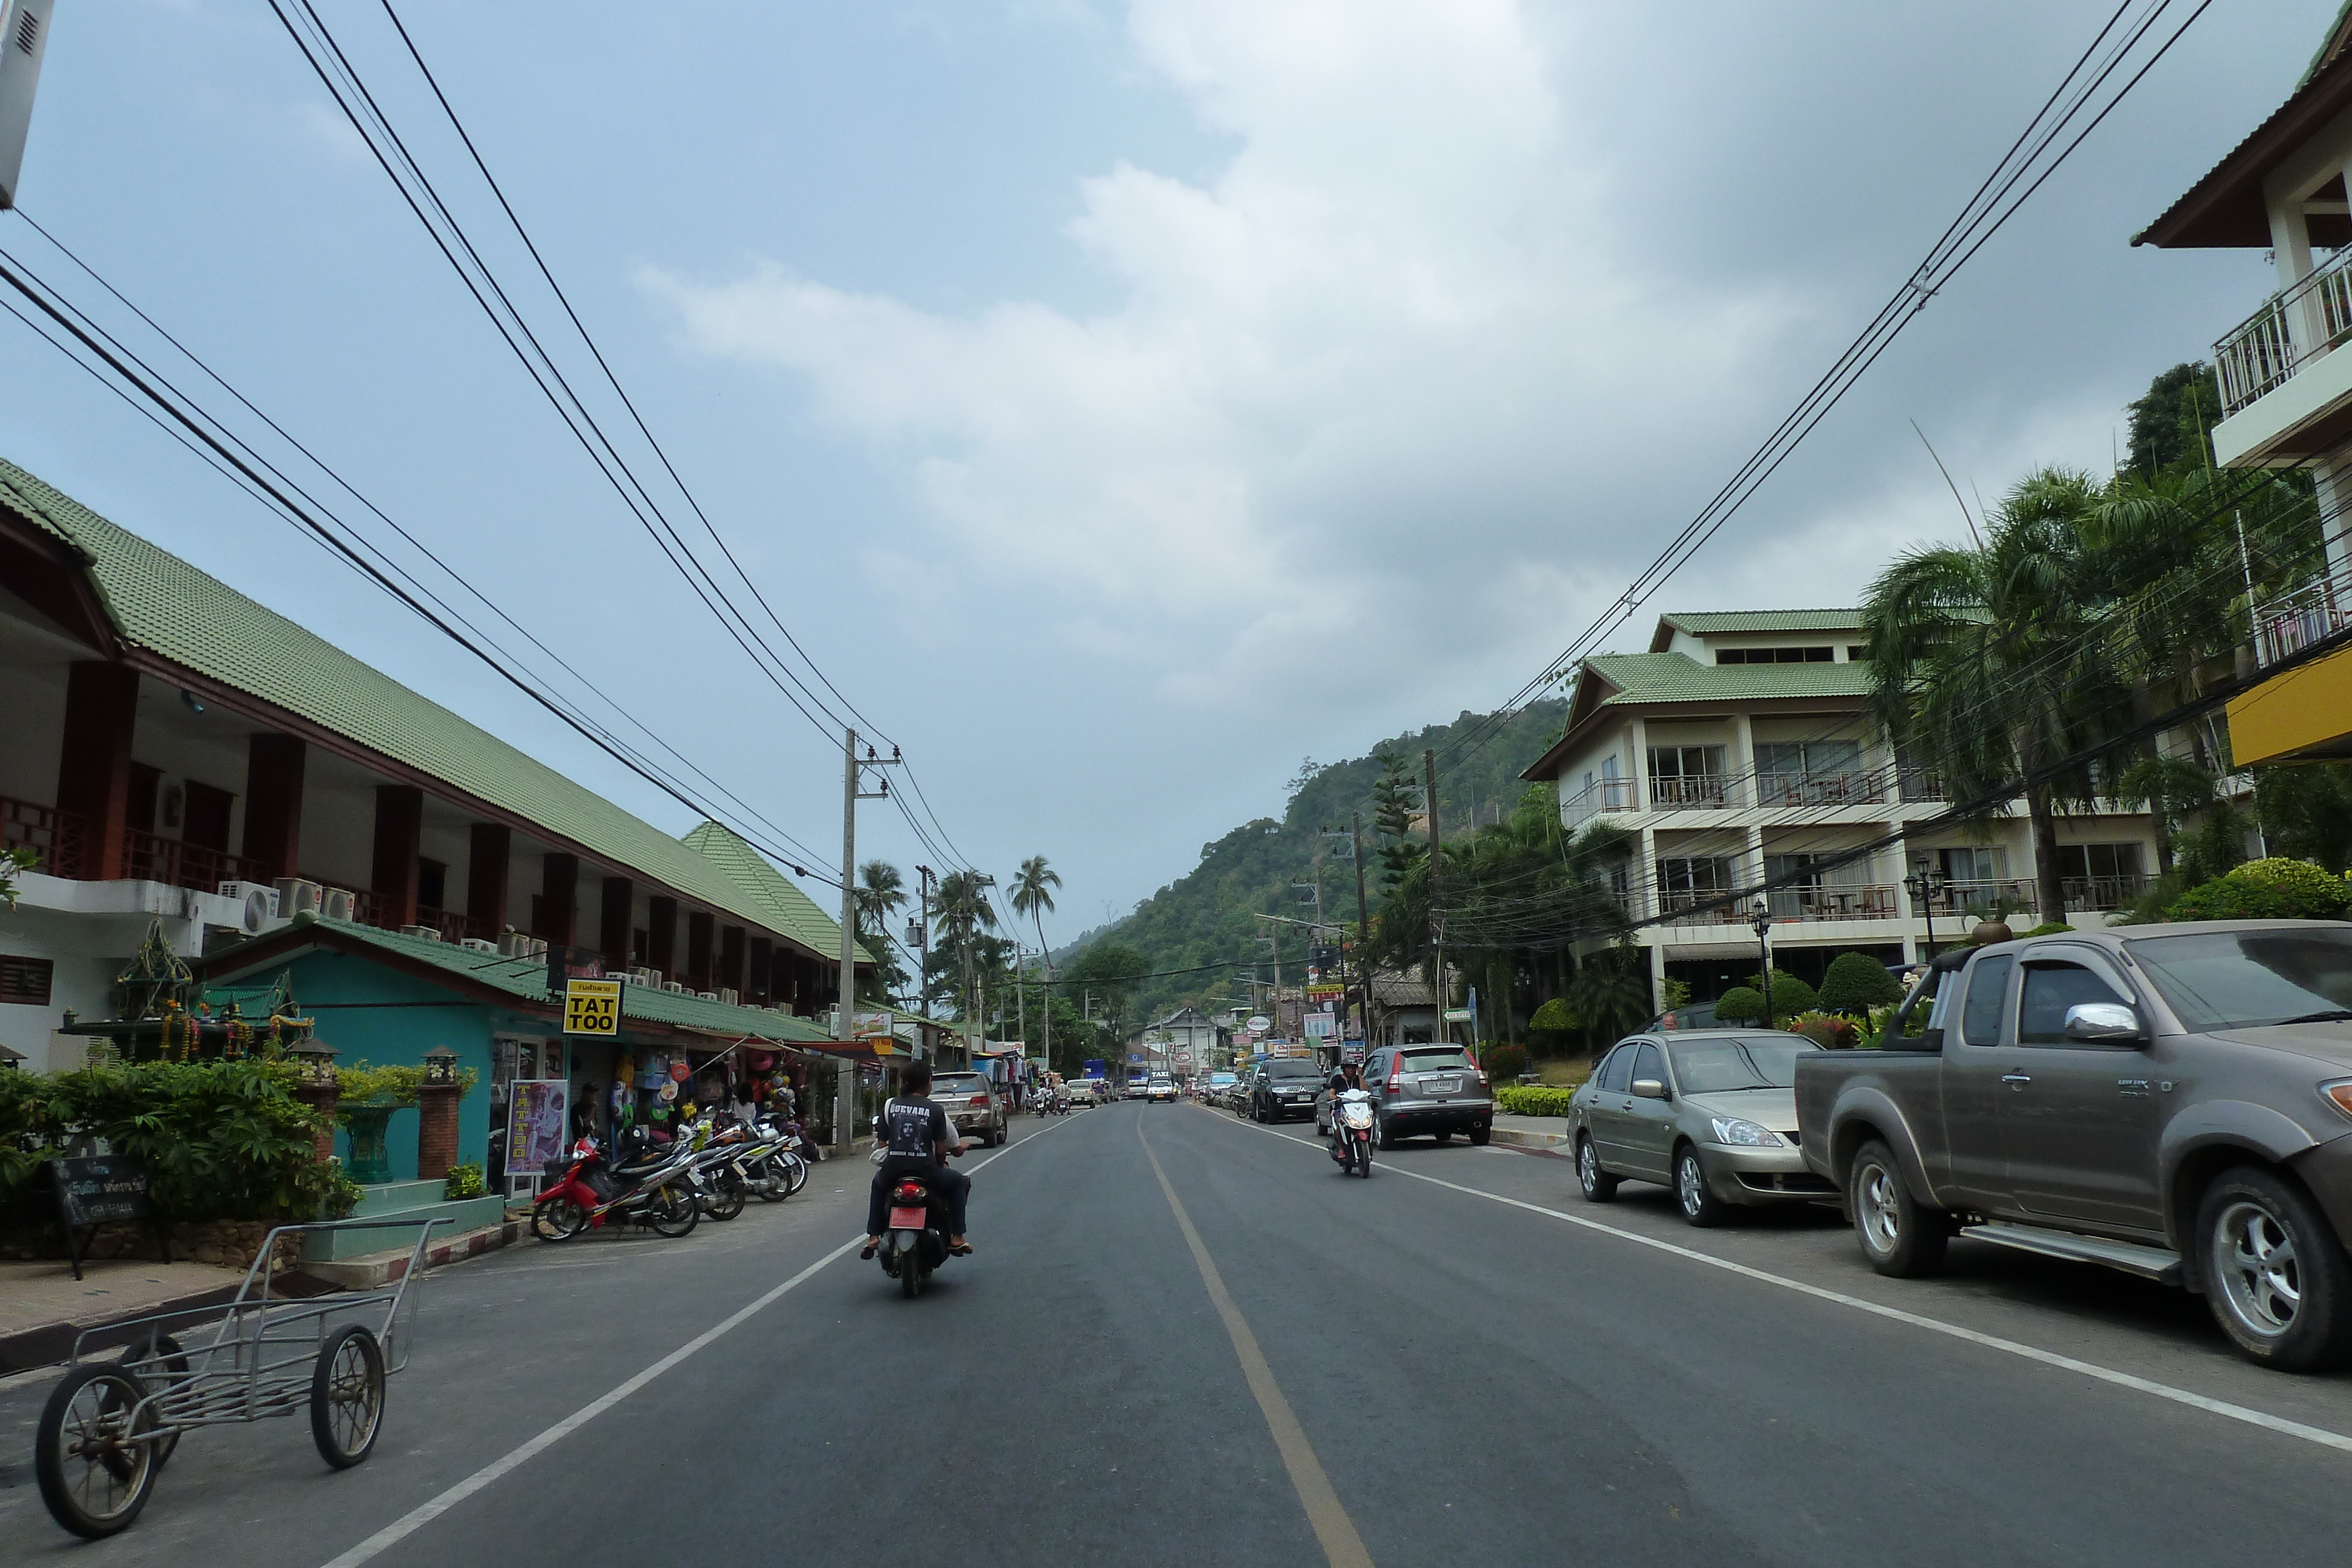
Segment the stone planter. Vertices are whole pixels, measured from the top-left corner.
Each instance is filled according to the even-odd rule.
[[[347,1105],[341,1111],[350,1138],[351,1156],[346,1174],[360,1186],[380,1186],[393,1181],[387,1145],[387,1125],[393,1114],[403,1107],[388,1105]]]

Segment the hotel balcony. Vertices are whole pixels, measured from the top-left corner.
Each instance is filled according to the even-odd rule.
[[[2318,457],[2352,441],[2352,357],[2335,353],[2352,335],[2352,249],[2339,251],[2289,287],[2282,290],[2214,345],[2214,359],[2221,387],[2223,418],[2212,432],[2217,461],[2226,466],[2278,465]]]

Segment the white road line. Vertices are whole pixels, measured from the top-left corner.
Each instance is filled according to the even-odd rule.
[[[2193,1392],[1755,1268],[1593,1219],[1432,1176],[1391,1164],[1380,1167],[1388,1172],[1564,1222],[1745,1278],[2134,1391],[2352,1455],[2351,1437]],[[1321,1153],[1323,1145],[1247,1124],[1249,1129]]]
[[[738,1327],[862,1243],[863,1232],[590,1403],[333,1558],[323,1568],[358,1568],[466,1500],[485,1489]],[[997,1149],[970,1166],[973,1172],[1055,1129],[1049,1126],[1028,1137]]]

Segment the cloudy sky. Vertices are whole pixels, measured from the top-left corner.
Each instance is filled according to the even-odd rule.
[[[1063,941],[1188,870],[1203,841],[1278,806],[1299,758],[1354,756],[1381,737],[1504,700],[1553,655],[1727,477],[1933,241],[2112,7],[2044,0],[1608,5],[1473,0],[973,0],[664,5],[396,0],[419,47],[630,393],[769,601],[848,699],[909,754],[957,854],[999,874],[1044,852],[1067,880],[1049,936]],[[58,0],[21,204],[619,704],[824,860],[839,854],[840,761],[698,606],[551,414],[259,0]],[[1961,527],[1909,421],[1986,497],[2040,462],[2107,465],[2127,400],[2252,308],[2269,277],[2260,254],[2132,251],[2126,240],[2286,96],[2336,0],[2221,0],[1747,509],[1646,611],[1847,603],[1891,549]],[[268,515],[13,320],[0,318],[0,453],[676,831],[688,820]],[[373,0],[322,0],[320,9],[417,158],[505,277],[529,267]],[[96,294],[15,218],[0,214],[0,243],[80,298]],[[860,851],[937,862],[891,810],[866,808]],[[552,328],[553,302],[522,287],[524,308]]]

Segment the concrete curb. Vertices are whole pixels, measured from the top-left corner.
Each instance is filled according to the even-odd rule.
[[[1557,1134],[1496,1126],[1491,1132],[1491,1141],[1520,1149],[1539,1152],[1565,1152],[1571,1141],[1566,1133]]]
[[[332,1285],[348,1290],[373,1290],[404,1276],[414,1249],[401,1248],[345,1260],[307,1263],[302,1271]],[[439,1268],[506,1245],[519,1239],[528,1220],[509,1218],[500,1223],[454,1235],[427,1247],[423,1260],[426,1268]]]

